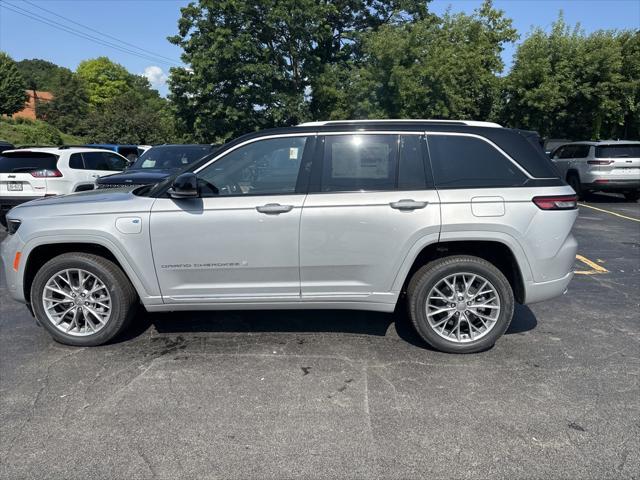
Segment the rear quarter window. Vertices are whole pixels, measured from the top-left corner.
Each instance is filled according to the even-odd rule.
[[[57,164],[58,156],[53,154],[33,152],[13,152],[9,153],[5,152],[0,155],[0,173],[24,173],[44,169],[53,170],[57,168]]]
[[[527,180],[526,175],[512,162],[492,145],[483,139],[474,136],[429,134],[427,138],[434,179],[437,188],[456,188],[513,187],[523,185]]]
[[[595,151],[595,157],[598,158],[640,158],[640,145],[630,144],[622,144],[620,145],[612,145],[596,146]]]

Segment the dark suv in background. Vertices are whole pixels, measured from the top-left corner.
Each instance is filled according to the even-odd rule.
[[[186,145],[164,145],[154,146],[145,152],[124,172],[99,178],[96,183],[98,189],[155,184],[181,169],[218,149],[220,145],[204,144],[188,144]]]

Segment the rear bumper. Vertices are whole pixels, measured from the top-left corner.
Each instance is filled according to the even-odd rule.
[[[527,282],[525,289],[525,304],[530,304],[545,301],[559,296],[566,293],[568,286],[574,275],[573,271],[559,279],[545,282]]]
[[[599,183],[596,178],[593,182],[582,184],[583,188],[588,189],[604,191],[627,191],[640,189],[640,179],[601,179],[607,181],[605,182]]]

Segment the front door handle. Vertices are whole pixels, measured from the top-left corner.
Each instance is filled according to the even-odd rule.
[[[261,213],[268,214],[276,214],[285,213],[290,211],[294,208],[293,205],[283,205],[276,203],[271,203],[256,207],[256,210]]]
[[[429,202],[424,202],[416,201],[409,199],[403,199],[396,202],[392,202],[389,204],[393,209],[404,210],[413,210],[425,208]]]

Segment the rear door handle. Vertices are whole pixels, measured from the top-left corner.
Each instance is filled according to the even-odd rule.
[[[290,211],[294,208],[293,205],[283,205],[276,203],[271,203],[256,207],[256,210],[261,213],[268,214],[276,214],[285,213]]]
[[[428,204],[428,202],[424,202],[416,201],[409,199],[403,199],[396,202],[392,202],[389,204],[393,209],[404,210],[412,210],[425,208]]]

